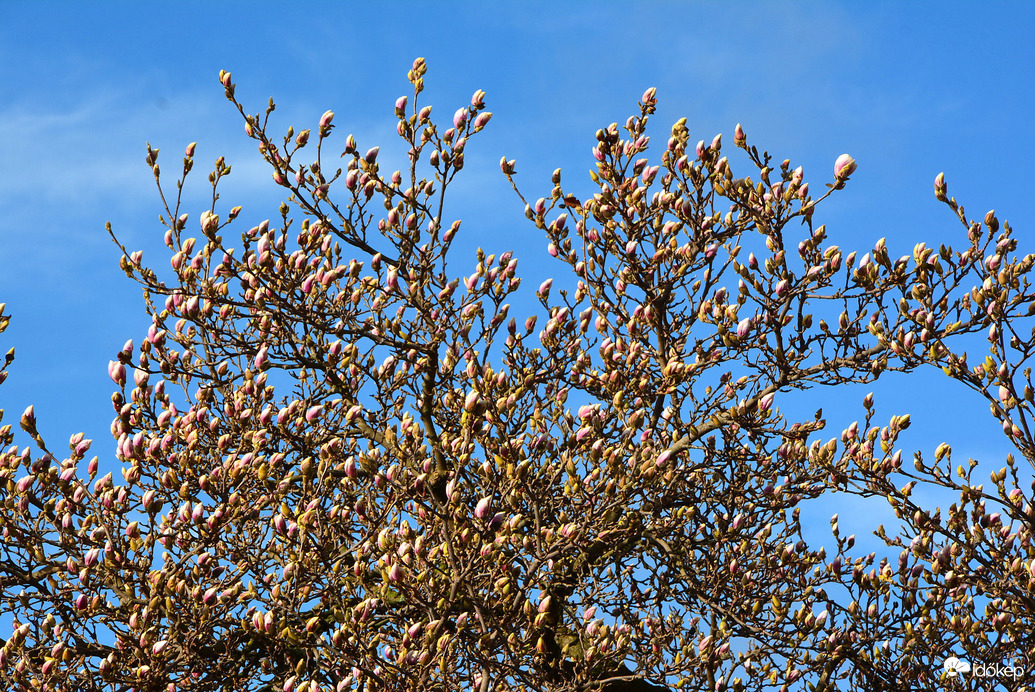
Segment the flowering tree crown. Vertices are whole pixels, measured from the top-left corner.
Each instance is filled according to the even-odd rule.
[[[823,194],[812,191],[802,169],[756,149],[738,124],[733,134],[750,174],[735,174],[719,138],[694,143],[684,118],[674,124],[655,164],[647,156],[655,89],[644,92],[636,116],[596,131],[594,194],[579,197],[554,172],[549,193],[527,201],[516,187],[517,161],[499,161],[561,271],[537,288],[538,313],[517,315],[518,259],[510,252],[461,257],[449,251],[462,223],[445,217],[446,191],[464,166],[466,146],[491,120],[482,90],[443,124],[420,101],[427,66],[418,58],[408,76],[413,92],[393,104],[398,134],[409,148],[407,166],[388,173],[379,154],[347,135],[340,157],[327,154],[342,118],[327,110],[314,128],[273,136],[270,114],[246,114],[228,71],[219,80],[286,195],[280,217],[243,230],[237,248],[226,240],[242,209],[218,210],[216,189],[232,168],[220,157],[209,175],[214,203],[194,220],[162,194],[172,282],[119,242],[121,269],[142,286],[152,325],[138,347],[131,339],[110,364],[118,472],[103,474],[82,433],[71,437],[67,455],[53,451],[38,432],[32,406],[20,420],[33,445],[15,446],[11,425],[0,428],[1,601],[15,623],[0,645],[0,678],[14,690],[584,690],[862,688],[942,689],[943,661],[952,655],[1032,666],[1035,565],[1031,501],[1012,456],[985,487],[973,478],[976,461],[953,472],[948,444],[906,462],[897,440],[910,415],[879,421],[872,395],[862,401],[863,420],[827,438],[823,416],[791,421],[778,405],[785,392],[875,381],[887,372],[933,367],[988,398],[993,416],[1026,460],[1033,460],[1028,317],[1035,303],[1027,277],[1034,263],[994,213],[971,220],[937,177],[935,192],[963,225],[962,250],[922,245],[896,260],[883,239],[861,257],[834,244],[816,209],[857,170],[852,156],[839,156]],[[858,555],[834,516],[829,550],[804,541],[799,511],[805,502],[834,491],[884,499],[902,523],[878,532],[893,556]],[[911,493],[918,483],[959,493],[949,511],[922,506]],[[988,355],[974,362],[960,346],[987,338]],[[185,151],[178,190],[195,164],[193,143]],[[147,160],[161,191],[158,150],[148,147]]]

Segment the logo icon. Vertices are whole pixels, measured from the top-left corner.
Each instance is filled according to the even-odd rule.
[[[948,677],[953,678],[971,671],[971,664],[967,661],[953,656],[946,659],[943,664],[944,670]]]

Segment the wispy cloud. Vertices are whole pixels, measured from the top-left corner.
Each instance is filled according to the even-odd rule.
[[[127,203],[143,202],[155,189],[144,162],[144,145],[148,140],[181,141],[186,145],[192,133],[196,137],[212,128],[214,117],[212,99],[187,96],[178,99],[175,107],[127,93],[102,89],[70,107],[56,109],[44,103],[27,101],[0,108],[0,129],[5,135],[0,141],[0,158],[10,164],[0,171],[0,205],[17,211],[28,201],[38,204],[57,204],[89,207],[116,197]],[[179,168],[178,151],[165,162],[171,171]]]
[[[157,237],[162,206],[152,175],[145,162],[145,143],[161,150],[159,160],[166,197],[173,204],[185,145],[198,140],[195,166],[183,191],[184,210],[195,219],[211,202],[212,191],[206,179],[218,155],[232,166],[232,174],[220,184],[220,208],[243,204],[247,216],[255,214],[263,218],[273,215],[283,195],[273,186],[269,169],[243,131],[241,119],[217,89],[164,93],[157,99],[142,83],[119,88],[96,80],[58,102],[29,94],[0,106],[0,234],[0,251],[8,265],[30,270],[35,278],[54,290],[69,289],[68,267],[109,271],[114,260],[104,223],[110,220],[119,238],[134,250]],[[309,103],[286,103],[275,119],[275,133],[293,123],[300,129],[323,112]],[[358,132],[357,139],[374,144],[380,132]],[[9,275],[0,285],[10,292],[10,281],[26,279]],[[265,98],[249,105],[264,106]]]

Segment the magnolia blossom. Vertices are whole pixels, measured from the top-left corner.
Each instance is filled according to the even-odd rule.
[[[742,338],[746,336],[750,332],[752,325],[752,318],[744,318],[739,322],[737,326],[736,331],[737,336]]]
[[[841,155],[836,159],[834,167],[835,178],[840,181],[847,180],[852,173],[856,170],[857,166],[855,159],[846,153]]]

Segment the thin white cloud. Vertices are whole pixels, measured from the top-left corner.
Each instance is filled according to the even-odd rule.
[[[43,103],[22,103],[0,108],[0,129],[5,135],[0,141],[0,159],[8,163],[0,173],[0,205],[17,209],[27,201],[90,206],[110,198],[120,198],[128,202],[143,200],[154,193],[154,184],[144,163],[145,141],[178,139],[187,144],[192,129],[196,138],[210,128],[214,117],[211,99],[184,98],[179,100],[190,108],[159,108],[154,101],[133,98],[132,94],[100,90],[70,108],[55,110]],[[164,163],[167,170],[174,173],[179,167],[179,152],[167,152]]]
[[[11,267],[33,267],[36,278],[53,289],[71,288],[71,266],[110,270],[117,256],[103,227],[110,220],[118,237],[131,249],[156,248],[161,229],[157,217],[164,211],[152,175],[145,162],[145,142],[161,150],[159,157],[166,199],[174,204],[185,144],[198,141],[195,164],[184,190],[182,210],[196,220],[212,200],[207,176],[217,156],[224,156],[233,173],[220,184],[220,209],[242,204],[245,216],[272,217],[284,195],[272,182],[269,168],[243,131],[242,120],[217,89],[196,93],[163,94],[158,100],[141,85],[117,88],[99,83],[81,88],[82,99],[68,94],[61,105],[28,95],[0,108],[0,252]],[[301,130],[307,118],[315,121],[322,110],[305,103],[284,103],[273,121],[274,133],[293,124]],[[356,131],[356,138],[370,146],[387,138],[387,127],[370,133]],[[16,288],[7,281],[0,281],[10,291]]]

